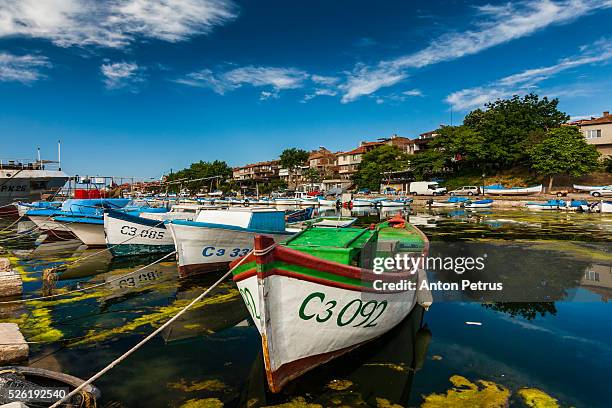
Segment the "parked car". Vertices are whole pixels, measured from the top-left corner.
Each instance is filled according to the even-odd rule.
[[[437,182],[428,182],[423,181],[419,182],[411,182],[409,188],[410,193],[414,195],[430,195],[434,196],[438,195],[442,195],[446,193],[447,189],[439,186]]]
[[[594,197],[603,197],[612,196],[612,184],[601,189],[595,190],[590,192],[590,195]]]
[[[465,195],[469,196],[480,195],[480,188],[477,186],[463,186],[463,187],[453,190],[448,193],[452,196],[458,195],[457,196]]]
[[[371,193],[370,189],[364,188],[359,190],[358,189],[357,194],[360,194],[367,195]]]

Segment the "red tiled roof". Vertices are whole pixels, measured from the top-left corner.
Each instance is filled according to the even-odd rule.
[[[591,118],[591,119],[582,120],[578,120],[571,122],[567,124],[581,126],[590,125],[605,124],[612,123],[612,116],[608,112],[604,112],[604,116],[598,118],[592,117]]]

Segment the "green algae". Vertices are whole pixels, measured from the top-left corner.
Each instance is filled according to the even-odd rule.
[[[283,408],[323,408],[323,406],[319,404],[311,403],[307,402],[304,397],[295,397],[297,398],[293,398],[290,402],[283,403],[278,405],[268,406],[266,407]]]
[[[367,363],[369,364],[364,364],[364,366],[373,366],[386,368],[394,371],[401,372],[405,372],[409,370],[409,366],[408,368],[405,364],[384,363]]]
[[[351,381],[347,380],[332,380],[325,386],[328,388],[336,391],[340,391],[345,390],[351,387],[353,384]]]
[[[179,408],[222,408],[224,405],[219,399],[215,398],[208,398],[204,399],[191,399],[182,404]]]
[[[6,320],[5,322],[16,323],[19,327],[27,341],[34,342],[55,342],[61,340],[64,333],[52,326],[52,318],[50,310],[46,308],[33,309],[30,313],[24,313],[16,318]]]
[[[174,316],[192,301],[188,299],[177,300],[170,305],[156,308],[154,312],[136,318],[117,327],[103,330],[90,330],[85,338],[72,344],[73,346],[89,344],[103,341],[121,334],[132,332],[144,326],[158,327]],[[192,306],[190,310],[197,310],[213,304],[225,303],[237,299],[239,295],[238,289],[233,288],[226,293],[221,294],[208,298],[206,298]]]
[[[444,394],[438,394],[434,393],[424,396],[424,401],[420,408],[459,407],[484,407],[488,408],[507,407],[510,395],[510,391],[506,388],[493,382],[484,380],[478,380],[475,384],[464,377],[457,375],[450,377],[450,382],[454,385]]]
[[[185,379],[181,379],[177,382],[171,383],[166,384],[168,388],[176,389],[185,392],[206,391],[217,392],[226,391],[230,388],[226,384],[219,380],[213,379],[212,380],[194,381],[188,383]]]
[[[376,400],[377,408],[403,408],[400,404],[395,404],[386,399],[377,397]]]
[[[522,388],[517,392],[523,401],[528,407],[535,408],[557,408],[560,406],[557,400],[544,392],[538,389],[534,388]]]

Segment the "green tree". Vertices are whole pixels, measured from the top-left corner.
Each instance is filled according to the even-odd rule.
[[[356,172],[353,177],[353,181],[358,188],[367,188],[374,191],[378,191],[386,172],[402,170],[406,169],[409,164],[408,155],[395,146],[388,145],[384,145],[376,148],[362,156],[362,160],[359,164]]]
[[[417,180],[421,181],[435,174],[443,172],[446,168],[448,158],[443,151],[436,149],[429,149],[409,157],[409,167],[415,176]]]
[[[317,183],[319,183],[322,179],[322,175],[318,169],[314,168],[307,168],[302,174],[302,176],[312,184]]]
[[[612,173],[612,156],[607,156],[603,161],[603,167],[607,173]]]
[[[471,112],[464,118],[464,125],[474,130],[483,138],[487,150],[486,155],[486,160],[503,168],[507,168],[528,162],[529,156],[527,152],[530,146],[541,141],[548,130],[557,128],[568,120],[569,116],[558,110],[558,99],[541,98],[533,93],[520,98],[516,95],[509,99],[492,102],[485,105],[485,110],[478,109]]]
[[[309,155],[307,151],[300,149],[290,148],[283,151],[280,156],[280,164],[282,168],[286,168],[289,173],[289,180],[291,185],[291,180],[294,176],[297,169],[305,164],[308,159]],[[298,187],[295,184],[294,187]]]
[[[232,178],[232,168],[224,161],[216,160],[212,162],[207,162],[201,161],[193,163],[189,167],[166,176],[166,181],[171,182],[177,181],[169,185],[169,191],[178,192],[181,188],[185,188],[194,193],[204,187],[210,189],[219,188],[224,181]],[[205,180],[189,181],[195,179],[207,179]]]
[[[531,161],[532,168],[540,175],[549,176],[549,191],[552,186],[554,176],[558,174],[566,174],[572,177],[578,177],[593,171],[597,169],[599,165],[598,160],[600,155],[594,146],[587,143],[584,137],[580,132],[577,127],[571,126],[566,126],[549,130],[546,134],[544,140],[530,149],[529,154]]]
[[[269,194],[275,191],[279,191],[284,190],[287,188],[287,184],[284,180],[278,179],[273,179],[266,183],[260,183],[258,187],[260,195],[261,194],[265,194],[263,195]]]
[[[433,150],[439,152],[437,156],[432,158],[445,161],[444,165],[447,167],[453,167],[457,169],[460,167],[480,167],[482,163],[487,161],[489,157],[489,149],[485,137],[479,132],[467,126],[444,126],[436,131],[438,136],[431,140],[429,145],[430,151]]]

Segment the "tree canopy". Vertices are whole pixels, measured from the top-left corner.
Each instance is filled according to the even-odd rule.
[[[304,165],[307,161],[309,156],[308,152],[302,149],[290,148],[283,151],[280,156],[280,164],[282,168],[288,169],[289,173],[289,177],[290,181],[296,171],[299,167]]]
[[[552,180],[554,175],[561,174],[566,174],[573,177],[578,177],[595,170],[600,166],[598,160],[600,155],[594,146],[587,143],[584,137],[576,127],[572,126],[564,126],[558,128],[549,130],[545,135],[543,141],[535,145],[528,151],[531,161],[531,166],[538,174],[550,177],[549,188],[552,186]]]
[[[232,168],[228,166],[226,162],[217,160],[210,162],[201,161],[193,163],[189,167],[166,176],[166,181],[174,181],[186,179],[182,186],[186,188],[191,192],[196,192],[205,186],[210,188],[211,184],[215,188],[220,188],[225,185],[226,180],[232,179]],[[169,191],[178,191],[182,187],[180,183],[170,185]],[[213,177],[219,177],[215,180],[211,179],[209,181],[201,180],[193,182],[189,182],[189,180],[207,178]]]
[[[408,154],[401,151],[398,147],[389,145],[382,145],[363,155],[356,172],[353,177],[354,182],[358,188],[367,188],[373,191],[378,191],[382,181],[386,172],[402,170],[406,169],[409,165]]]

